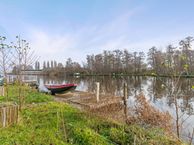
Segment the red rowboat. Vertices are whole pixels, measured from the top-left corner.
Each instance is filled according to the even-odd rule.
[[[54,85],[45,85],[45,87],[49,90],[50,90],[52,95],[55,95],[55,93],[62,93],[66,91],[73,90],[77,87],[77,84],[56,84]]]

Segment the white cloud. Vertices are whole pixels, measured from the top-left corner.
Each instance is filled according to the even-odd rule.
[[[74,45],[75,43],[73,37],[67,35],[63,35],[51,34],[47,32],[44,32],[40,30],[35,30],[33,29],[30,34],[30,37],[31,47],[35,49],[37,54],[38,54],[41,56],[41,60],[44,60],[55,59],[59,61],[60,61],[64,58],[60,58],[64,55],[64,56],[68,56],[70,50]],[[61,54],[64,53],[63,55]]]
[[[69,57],[76,61],[80,62],[84,61],[87,54],[95,53],[93,54],[99,53],[106,49],[110,50],[127,48],[130,52],[137,51],[146,51],[154,45],[160,47],[164,47],[169,44],[175,40],[179,40],[183,38],[177,36],[175,37],[173,36],[153,38],[152,39],[143,37],[144,39],[141,40],[133,38],[134,29],[130,27],[130,18],[134,16],[142,10],[142,6],[132,10],[125,13],[106,23],[101,23],[89,24],[84,26],[80,26],[79,29],[75,29],[70,31],[57,33],[56,31],[52,33],[52,30],[46,30],[35,27],[29,27],[29,36],[32,47],[36,50],[37,54],[41,56],[41,60],[55,60],[63,62]]]
[[[99,53],[104,49],[113,49],[121,47],[121,44],[125,44],[126,42],[125,38],[127,34],[126,31],[129,18],[135,14],[136,9],[135,9],[124,14],[107,23],[103,24],[96,24],[83,26],[79,26],[81,27],[80,29],[76,29],[72,31],[64,33],[59,33],[50,31],[35,27],[29,27],[28,30],[28,38],[30,38],[31,46],[36,50],[37,54],[41,56],[41,60],[44,60],[55,59],[59,61],[63,61],[68,57],[70,57],[77,61],[81,62],[81,61],[85,60],[85,56],[88,54],[95,53]]]

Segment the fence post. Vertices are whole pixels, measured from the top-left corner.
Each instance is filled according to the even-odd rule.
[[[97,85],[96,92],[96,98],[98,104],[99,101],[99,95],[100,87],[100,83],[98,82],[96,82],[96,87]]]
[[[128,93],[127,90],[127,85],[128,84],[124,83],[123,96],[124,94],[123,98],[124,108],[124,112],[126,120],[127,122],[127,117],[128,115],[127,116],[128,112],[127,109],[128,111],[127,104]]]
[[[18,122],[18,114],[19,108],[18,110],[18,105],[10,105],[6,104],[1,106],[0,107],[0,127],[4,127],[14,124]]]
[[[0,86],[0,96],[4,96],[4,86]]]
[[[2,119],[3,123],[2,121],[2,126],[5,127],[6,125],[6,108],[4,107],[2,108],[3,112]]]

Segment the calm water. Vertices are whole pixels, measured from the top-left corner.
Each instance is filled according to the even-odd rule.
[[[79,85],[75,90],[83,91],[94,92],[96,88],[95,82],[100,82],[100,89],[101,93],[106,94],[110,94],[118,96],[123,96],[123,84],[127,82],[128,88],[128,92],[129,96],[128,103],[130,106],[134,104],[134,97],[142,92],[146,97],[146,99],[150,101],[152,105],[161,110],[162,111],[169,111],[175,117],[175,111],[174,107],[173,98],[171,97],[172,87],[175,81],[171,79],[165,78],[141,77],[124,77],[120,78],[106,77],[82,77],[84,78],[76,77],[59,77],[61,78],[54,77],[32,76],[33,79],[37,79],[40,85],[47,84],[75,83]],[[194,86],[194,79],[183,78],[179,81],[178,90],[178,101],[180,108],[180,114],[183,115],[183,119],[187,119],[183,129],[186,133],[194,127],[194,89],[191,88]]]

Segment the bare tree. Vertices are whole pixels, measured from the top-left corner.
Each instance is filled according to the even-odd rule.
[[[25,71],[31,66],[38,60],[38,57],[35,55],[34,50],[33,50],[29,47],[29,43],[25,40],[20,38],[20,36],[16,36],[16,40],[15,44],[14,42],[10,43],[12,44],[12,49],[13,47],[15,51],[14,55],[15,59],[15,66],[17,69],[17,80],[19,92],[18,96],[19,104],[20,111],[24,102],[25,92],[23,89],[23,82],[24,84],[22,77],[22,71]]]
[[[8,77],[7,73],[11,68],[14,61],[13,62],[12,51],[9,45],[7,44],[6,44],[5,40],[6,42],[6,37],[2,36],[0,36],[0,71],[4,76],[4,80],[6,96],[6,100],[8,100]]]

